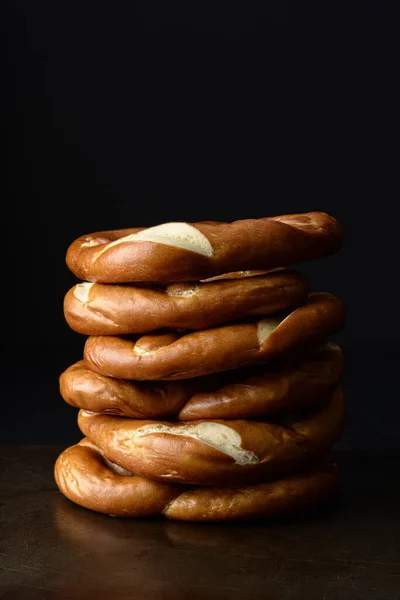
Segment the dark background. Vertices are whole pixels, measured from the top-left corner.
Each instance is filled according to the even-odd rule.
[[[343,383],[348,403],[347,427],[337,447],[355,452],[388,453],[399,451],[398,337],[399,139],[398,10],[386,2],[321,2],[316,6],[283,2],[167,2],[148,0],[129,3],[27,0],[3,0],[1,22],[5,62],[2,76],[5,158],[2,182],[2,277],[1,442],[71,444],[80,438],[74,409],[63,403],[58,391],[58,375],[81,356],[85,338],[69,330],[62,316],[62,299],[75,280],[65,265],[65,249],[77,236],[97,230],[152,225],[166,221],[230,220],[323,209],[338,218],[346,230],[344,249],[332,257],[299,266],[313,289],[335,292],[347,303],[348,326],[335,337],[347,354]]]

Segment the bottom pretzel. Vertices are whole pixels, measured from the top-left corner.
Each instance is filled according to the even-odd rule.
[[[271,517],[299,513],[312,508],[326,501],[338,487],[339,481],[338,471],[333,462],[325,457],[318,463],[299,473],[288,475],[281,479],[252,485],[221,487],[196,487],[152,481],[132,474],[104,458],[98,448],[85,438],[76,445],[68,448],[58,457],[55,466],[55,478],[60,491],[73,502],[91,510],[115,516],[132,517],[143,517],[162,515],[170,519],[186,521],[223,521]]]

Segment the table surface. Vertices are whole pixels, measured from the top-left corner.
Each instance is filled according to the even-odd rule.
[[[63,448],[52,446],[2,446],[0,454],[0,600],[92,599],[103,600],[150,599],[165,600],[230,599],[385,600],[400,600],[400,493],[398,457],[356,457],[340,453],[337,458],[342,475],[341,491],[337,499],[321,510],[306,516],[281,520],[226,524],[195,524],[175,522],[160,518],[135,520],[114,518],[94,513],[72,504],[57,491],[53,478],[53,463]]]

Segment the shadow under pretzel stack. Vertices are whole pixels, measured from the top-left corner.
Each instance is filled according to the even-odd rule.
[[[158,515],[184,521],[221,521],[276,516],[310,510],[328,500],[339,486],[339,474],[330,450],[341,434],[345,415],[344,398],[340,385],[344,354],[329,338],[345,326],[344,302],[329,292],[310,291],[304,277],[289,265],[322,258],[341,250],[344,232],[335,218],[320,211],[232,222],[168,223],[154,227],[106,231],[80,237],[69,246],[66,258],[69,269],[82,281],[69,290],[64,299],[64,316],[72,329],[86,336],[83,358],[60,375],[60,392],[66,402],[79,409],[78,424],[84,439],[60,454],[55,465],[55,478],[61,492],[73,502],[92,510],[116,516],[139,517]]]

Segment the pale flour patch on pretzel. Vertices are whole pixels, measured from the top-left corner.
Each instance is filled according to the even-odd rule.
[[[279,317],[271,317],[261,320],[258,324],[258,328],[257,332],[258,340],[260,347],[264,342],[275,329],[282,323],[284,319]]]
[[[148,356],[153,355],[156,351],[161,349],[161,348],[149,350],[146,350],[141,347],[137,344],[135,344],[133,348],[133,352],[138,355],[141,356]]]
[[[88,303],[90,290],[94,284],[94,282],[83,282],[81,283],[76,285],[73,290],[73,294],[75,298],[84,304]]]
[[[106,238],[102,238],[87,236],[81,244],[81,247],[86,247],[90,248],[107,243],[111,241]]]
[[[199,292],[200,288],[196,285],[192,287],[187,289],[179,290],[171,290],[167,289],[166,291],[167,295],[177,297],[190,297],[194,295]]]
[[[206,236],[190,224],[182,222],[170,222],[142,230],[137,233],[123,237],[105,245],[92,259],[95,260],[111,248],[117,245],[130,242],[153,242],[187,250],[209,257],[213,257],[213,248]]]
[[[206,444],[233,458],[238,465],[255,464],[261,462],[255,453],[244,449],[241,446],[242,440],[240,435],[231,428],[221,423],[204,422],[196,425],[183,425],[179,427],[172,427],[166,424],[147,425],[135,431],[132,435],[133,438],[148,435],[154,433],[167,433],[172,435],[190,437],[197,439]]]

